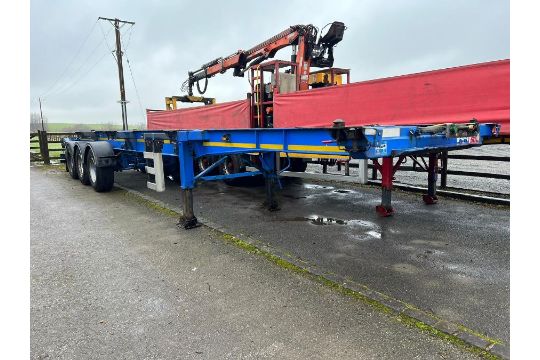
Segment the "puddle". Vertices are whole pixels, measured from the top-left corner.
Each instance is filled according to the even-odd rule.
[[[313,225],[320,226],[335,225],[342,226],[347,229],[346,236],[355,240],[366,241],[364,240],[382,239],[383,235],[379,226],[376,224],[370,221],[354,219],[348,220],[329,217],[325,217],[317,215],[312,215],[308,217],[301,217],[277,218],[272,221],[297,222],[307,222]]]
[[[317,225],[329,225],[333,224],[342,225],[347,225],[348,221],[344,220],[332,218],[318,217],[310,217],[305,219],[311,222],[312,224]]]
[[[334,187],[332,186],[328,186],[312,184],[303,184],[303,187],[307,189],[334,189]]]
[[[366,233],[366,234],[378,239],[381,239],[382,238],[382,234],[380,232],[374,231],[369,231],[367,232]]]
[[[333,191],[335,193],[345,194],[348,193],[353,193],[353,191],[351,190],[338,189]]]

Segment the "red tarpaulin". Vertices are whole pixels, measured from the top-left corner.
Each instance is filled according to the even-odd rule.
[[[497,61],[401,76],[354,83],[347,85],[291,93],[274,96],[274,128],[331,126],[334,119],[344,119],[346,126],[353,126],[379,124],[397,125],[428,124],[454,122],[464,122],[475,118],[482,122],[494,122],[502,124],[501,133],[510,134],[510,60]]]
[[[212,105],[164,111],[147,110],[147,129],[151,130],[168,129],[219,129],[250,128],[250,104],[248,100],[242,100]]]

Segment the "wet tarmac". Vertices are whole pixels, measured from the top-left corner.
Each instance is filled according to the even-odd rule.
[[[277,266],[260,257],[224,242],[222,234],[204,226],[186,232],[175,227],[175,219],[140,204],[115,187],[110,193],[99,193],[71,178],[61,170],[31,169],[31,322],[30,350],[32,359],[362,359],[477,359],[478,355],[412,327],[404,326],[393,318],[364,303],[338,293],[305,277]],[[341,225],[315,226],[306,218],[297,223],[319,229],[349,226]],[[171,186],[168,195],[172,200],[176,194]],[[133,176],[137,183],[145,177]]]
[[[323,272],[337,274],[452,321],[505,342],[509,340],[509,209],[441,198],[438,205],[426,206],[421,200],[421,196],[397,191],[392,195],[396,215],[387,219],[377,216],[373,208],[380,203],[380,190],[376,188],[289,178],[283,180],[283,190],[277,192],[281,211],[269,212],[261,205],[264,200],[263,187],[233,187],[220,182],[205,183],[194,190],[195,214],[202,219],[212,222],[231,234],[260,241],[313,265]],[[146,175],[132,171],[116,174],[116,183],[138,191],[176,208],[181,208],[180,188],[172,182],[167,182],[167,190],[162,194],[146,189]]]

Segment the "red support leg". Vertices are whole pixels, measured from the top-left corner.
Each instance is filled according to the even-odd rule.
[[[381,205],[376,206],[376,210],[378,214],[384,217],[391,216],[394,212],[394,211],[391,205],[392,180],[394,175],[393,158],[389,157],[387,158],[383,158],[382,166],[378,167],[381,173],[382,179],[382,196]]]
[[[437,203],[438,199],[436,195],[437,180],[438,170],[438,153],[429,153],[428,176],[428,193],[423,196],[423,201],[428,205],[432,205]]]

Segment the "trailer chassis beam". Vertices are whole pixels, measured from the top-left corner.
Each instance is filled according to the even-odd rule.
[[[436,192],[437,170],[437,152],[460,149],[481,145],[485,139],[498,136],[500,127],[496,124],[479,124],[475,122],[466,125],[466,129],[456,133],[450,125],[432,127],[414,126],[379,126],[345,127],[343,121],[336,121],[332,128],[250,129],[182,130],[166,131],[128,131],[79,133],[78,138],[73,140],[91,142],[108,141],[118,159],[118,170],[137,167],[138,154],[144,152],[145,142],[158,140],[163,156],[177,157],[177,171],[179,175],[183,201],[183,212],[178,224],[187,230],[198,225],[193,206],[193,190],[199,180],[208,181],[258,175],[262,174],[265,179],[265,206],[271,211],[279,209],[275,194],[275,186],[280,186],[275,154],[286,153],[293,153],[334,156],[348,156],[355,159],[373,159],[375,168],[382,174],[382,189],[381,204],[376,207],[376,211],[383,216],[391,216],[394,212],[391,202],[394,174],[408,156],[429,154],[428,175],[428,192],[423,200],[428,204],[433,204],[437,201]],[[260,161],[259,171],[217,175],[209,175],[211,171],[216,169],[228,156],[241,155],[251,156],[258,154]],[[194,167],[195,160],[202,157],[218,157],[219,161],[195,176]],[[382,158],[382,165],[377,159]],[[393,158],[397,158],[395,165]]]

